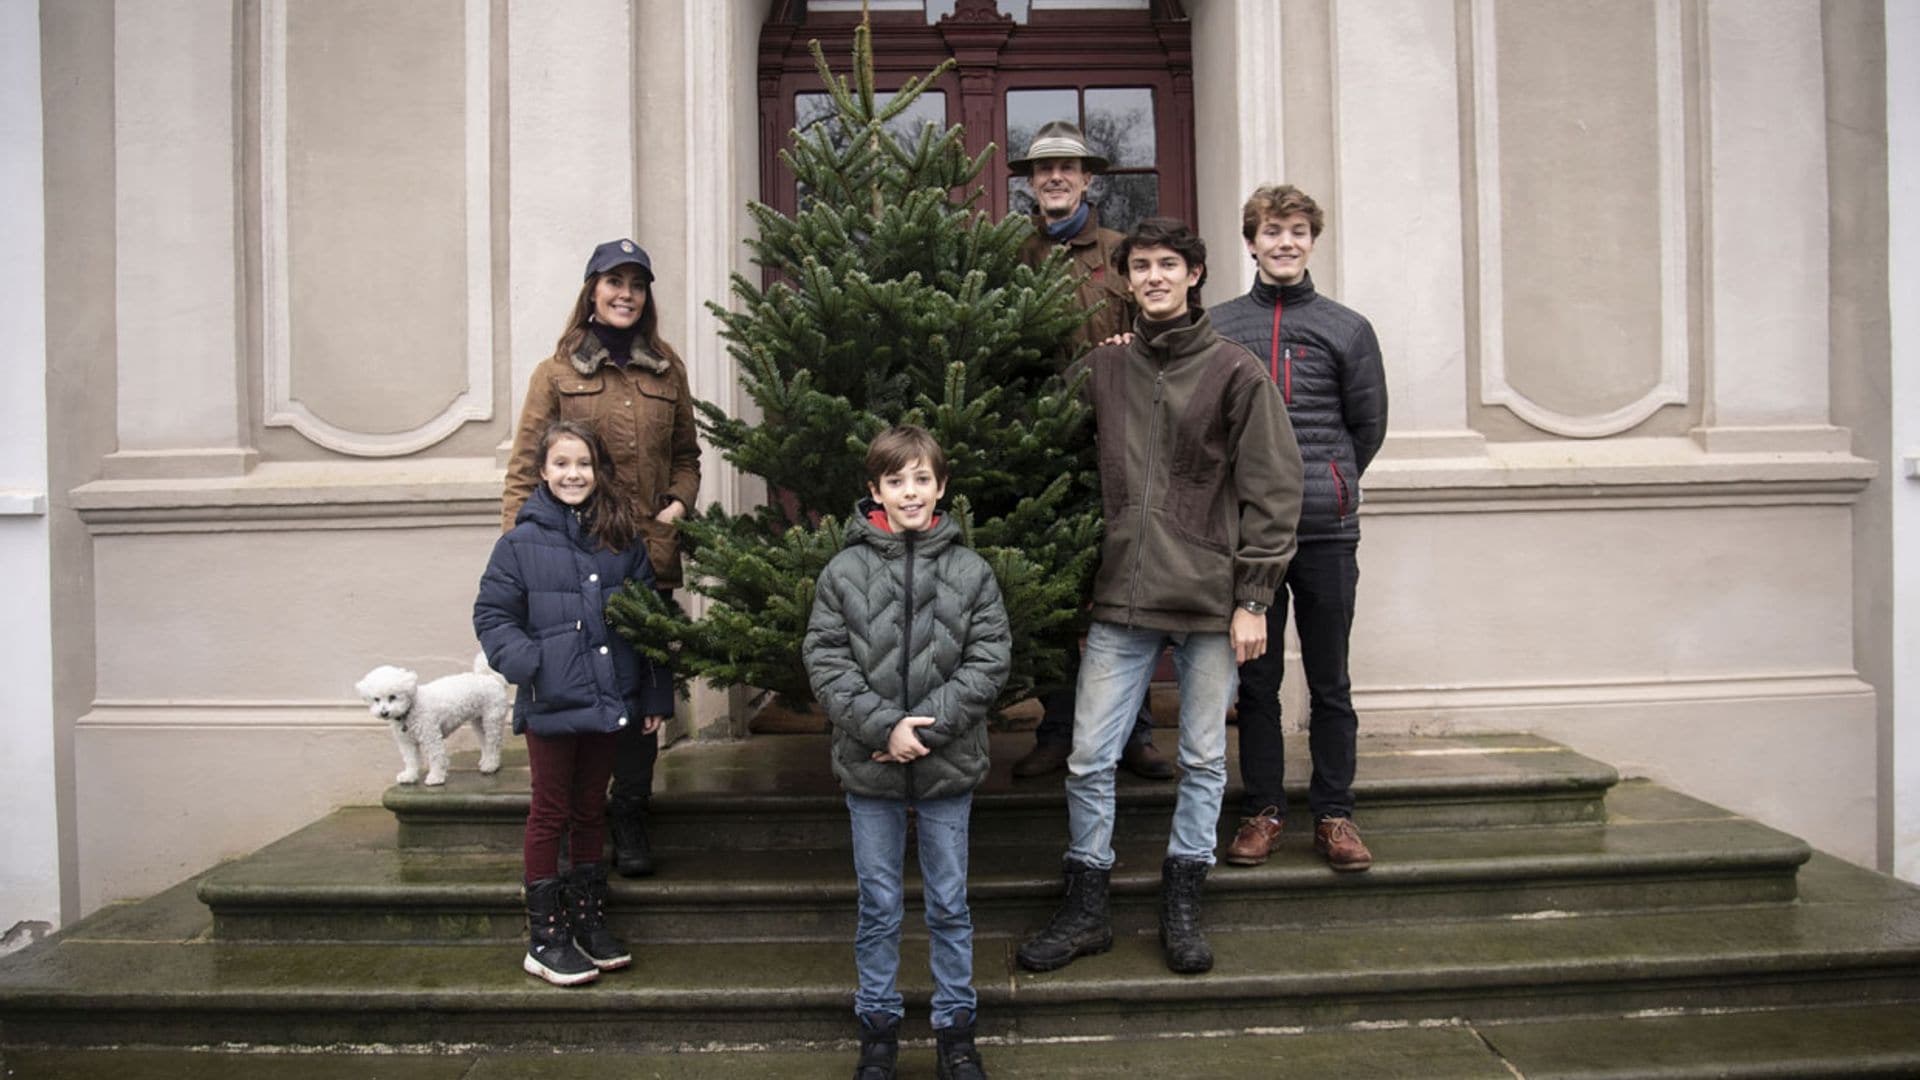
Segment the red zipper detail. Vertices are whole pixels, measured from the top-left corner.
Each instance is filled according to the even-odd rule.
[[[1344,518],[1348,502],[1346,485],[1338,467],[1337,461],[1328,461],[1335,488],[1337,517]]]
[[[1291,348],[1287,349],[1284,356],[1284,376],[1282,370],[1283,360],[1280,345],[1280,330],[1284,304],[1276,297],[1272,322],[1270,345],[1270,374],[1275,383],[1282,384],[1284,403],[1292,405],[1291,382]]]

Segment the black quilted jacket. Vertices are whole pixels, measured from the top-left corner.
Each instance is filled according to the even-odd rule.
[[[1217,333],[1250,349],[1282,391],[1305,468],[1305,488],[1297,536],[1300,543],[1359,539],[1357,508],[1361,500],[1360,479],[1384,440],[1388,419],[1388,396],[1379,345],[1371,324],[1357,312],[1316,292],[1309,274],[1293,286],[1273,286],[1257,280],[1249,293],[1209,309]]]
[[[820,575],[802,654],[814,692],[832,722],[832,769],[846,791],[870,797],[948,798],[974,790],[989,768],[987,717],[1010,668],[1011,638],[1000,591],[989,564],[960,542],[960,527],[944,514],[925,532],[893,534],[872,500],[862,500],[847,528],[846,544]],[[873,762],[870,754],[885,747],[892,728],[907,715],[933,716],[937,722],[917,732],[931,753],[909,764]]]

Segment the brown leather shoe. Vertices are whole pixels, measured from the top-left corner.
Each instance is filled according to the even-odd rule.
[[[1330,867],[1337,871],[1365,871],[1371,866],[1371,855],[1350,818],[1342,817],[1328,817],[1316,821],[1314,845],[1316,850],[1327,857]]]
[[[1243,819],[1223,858],[1229,864],[1245,866],[1259,865],[1267,860],[1282,831],[1283,823],[1276,806],[1268,806],[1257,815]]]
[[[1036,742],[1032,750],[1013,764],[1012,772],[1015,777],[1024,778],[1046,775],[1064,769],[1071,752],[1071,745]]]
[[[1155,780],[1166,780],[1175,777],[1174,764],[1158,751],[1150,741],[1129,743],[1122,752],[1121,764],[1134,774],[1144,779]]]

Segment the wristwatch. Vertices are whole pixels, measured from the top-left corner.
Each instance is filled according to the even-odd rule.
[[[1269,605],[1258,601],[1250,600],[1238,602],[1238,607],[1254,615],[1263,615],[1269,610]]]

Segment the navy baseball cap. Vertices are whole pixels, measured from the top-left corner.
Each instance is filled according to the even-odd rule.
[[[629,239],[621,239],[602,243],[595,248],[587,263],[583,280],[592,278],[595,274],[602,273],[617,266],[631,263],[639,266],[647,281],[651,282],[654,278],[649,257],[645,250]]]

